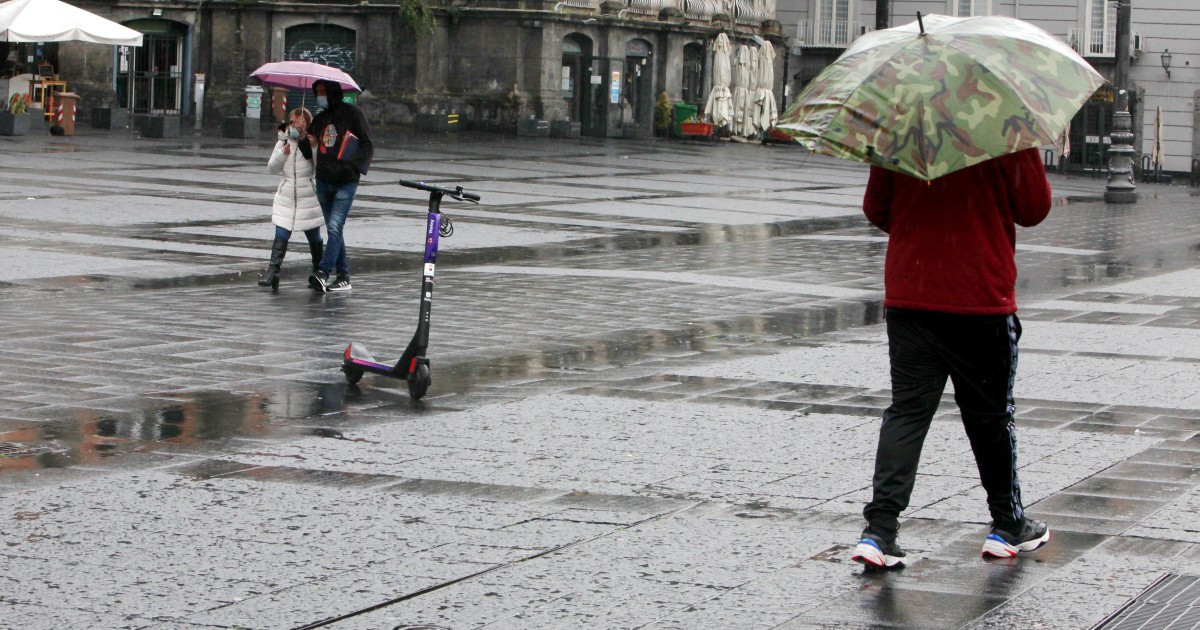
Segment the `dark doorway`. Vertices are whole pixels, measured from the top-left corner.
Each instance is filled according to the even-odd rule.
[[[652,48],[648,41],[635,39],[628,42],[626,49],[625,71],[623,78],[622,93],[625,107],[622,123],[634,122],[644,134],[652,130],[654,101],[653,88],[653,66],[651,62]]]
[[[184,97],[185,41],[187,37],[187,25],[160,19],[143,19],[126,23],[127,26],[143,33],[142,47],[119,47],[117,69],[117,98],[120,107],[128,108],[134,114],[157,114],[180,115]]]
[[[566,36],[562,42],[562,55],[560,85],[561,94],[566,103],[567,113],[570,120],[579,122],[581,126],[581,133],[585,135],[603,135],[602,127],[598,133],[594,123],[592,90],[599,86],[593,86],[591,77],[595,74],[592,53],[592,44],[591,39],[577,33]]]
[[[684,46],[682,84],[682,102],[699,105],[703,103],[706,97],[704,90],[704,71],[705,49],[703,45],[698,43],[689,43]]]
[[[1100,88],[1076,115],[1072,121],[1069,135],[1070,151],[1066,164],[1067,170],[1097,172],[1106,168],[1108,157],[1107,153],[1114,100],[1114,92],[1110,83]]]

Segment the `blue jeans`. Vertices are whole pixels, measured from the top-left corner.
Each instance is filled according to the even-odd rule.
[[[309,243],[321,243],[320,227],[316,227],[308,230],[305,230],[304,233]],[[292,232],[279,226],[275,226],[275,238],[285,240],[285,241],[290,240]]]
[[[316,184],[316,193],[325,218],[328,240],[319,269],[327,275],[336,269],[337,275],[350,276],[346,256],[343,229],[358,187],[358,182],[349,182],[341,184],[332,184],[317,179]]]

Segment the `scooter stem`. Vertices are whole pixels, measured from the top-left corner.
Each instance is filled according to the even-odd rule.
[[[427,350],[430,327],[432,296],[442,217],[440,210],[441,193],[431,191],[427,221],[424,262],[422,276],[420,309],[416,332],[396,366],[403,376],[415,370],[415,359],[424,356]]]

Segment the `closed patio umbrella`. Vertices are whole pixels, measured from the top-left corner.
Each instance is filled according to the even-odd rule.
[[[778,117],[777,106],[773,92],[774,80],[774,65],[775,55],[772,44],[768,43],[762,46],[758,63],[757,79],[757,87],[755,99],[757,113],[756,126],[761,132],[771,129],[777,121]]]
[[[731,71],[730,64],[731,46],[727,36],[722,33],[717,36],[713,49],[713,66],[712,79],[713,85],[706,103],[705,114],[709,121],[718,127],[725,127],[731,124],[732,118],[732,112],[731,93],[729,88]]]
[[[752,73],[751,68],[752,64],[750,46],[742,45],[737,50],[735,63],[733,69],[733,81],[732,98],[733,116],[732,135],[740,137],[746,137],[753,134],[752,124],[748,119],[748,115],[751,111],[752,105],[750,87]]]

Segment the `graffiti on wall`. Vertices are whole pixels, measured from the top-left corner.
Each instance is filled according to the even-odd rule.
[[[347,72],[353,72],[355,68],[355,56],[353,47],[347,47],[339,44],[321,43],[305,40],[292,43],[286,52],[286,59],[291,60],[315,62],[337,68]]]

